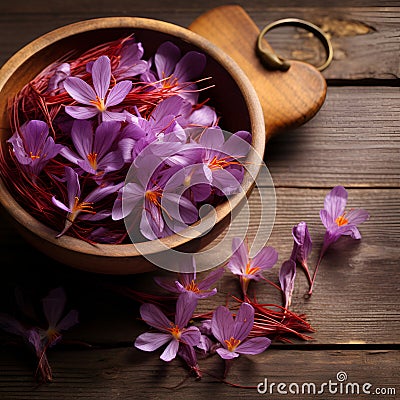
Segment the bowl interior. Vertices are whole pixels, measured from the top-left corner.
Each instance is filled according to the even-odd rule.
[[[22,49],[7,62],[0,71],[0,137],[2,147],[11,135],[7,102],[44,68],[51,63],[72,52],[78,55],[97,45],[133,34],[137,41],[142,42],[145,52],[143,59],[148,59],[164,41],[170,41],[178,46],[183,54],[191,50],[202,52],[207,55],[207,64],[202,77],[212,77],[201,84],[204,86],[215,85],[200,95],[211,99],[210,103],[221,117],[219,124],[221,128],[230,132],[241,130],[249,130],[253,136],[253,146],[262,157],[264,151],[265,139],[264,123],[261,108],[254,90],[242,71],[232,60],[204,38],[186,29],[165,22],[131,17],[133,18],[107,18],[85,21],[60,28],[34,41]],[[136,249],[131,245],[101,245],[94,247],[67,235],[55,240],[55,232],[34,219],[15,202],[3,182],[0,181],[0,196],[3,207],[21,224],[30,231],[57,246],[64,246],[75,251],[103,254],[107,253],[113,256],[138,256]],[[185,245],[189,240],[179,235],[174,235],[160,240],[165,246],[173,247]],[[217,224],[228,218],[231,210],[227,204],[222,204],[217,207]],[[252,187],[252,181],[246,173],[243,185],[244,191],[248,196]],[[154,246],[145,244],[141,251],[151,253],[158,250]],[[254,165],[250,167],[256,175],[259,167]],[[216,235],[208,234],[210,241]],[[232,204],[240,204],[239,199]]]

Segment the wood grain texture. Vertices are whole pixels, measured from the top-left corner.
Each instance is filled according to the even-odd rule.
[[[260,32],[253,21],[242,7],[235,5],[228,5],[212,9],[195,20],[188,28],[207,38],[238,63],[250,80],[256,91],[263,108],[267,137],[290,127],[300,126],[312,118],[318,111],[324,102],[326,94],[326,83],[321,73],[309,64],[298,62],[292,62],[288,71],[273,71],[266,69],[255,52],[255,48]],[[271,47],[264,40],[263,49],[271,51]]]
[[[205,374],[200,381],[196,381],[191,377],[178,388],[172,389],[185,379],[187,372],[179,359],[166,364],[158,358],[160,352],[148,353],[141,352],[131,347],[117,349],[95,350],[54,349],[49,355],[49,361],[53,369],[54,383],[34,388],[32,381],[32,372],[21,349],[6,348],[0,361],[0,397],[5,400],[25,400],[32,399],[43,400],[59,398],[78,398],[103,400],[126,399],[139,399],[164,400],[180,398],[191,400],[200,399],[212,395],[219,399],[238,399],[249,398],[253,399],[294,397],[299,398],[311,398],[312,394],[308,394],[306,386],[304,396],[291,394],[279,395],[276,387],[272,387],[273,394],[258,395],[256,386],[267,377],[269,384],[284,382],[289,386],[292,382],[297,383],[302,391],[302,383],[313,382],[319,390],[321,384],[328,381],[337,382],[336,376],[339,371],[344,371],[348,377],[347,383],[358,383],[362,394],[362,384],[367,382],[371,383],[371,394],[357,397],[376,399],[396,399],[396,395],[379,396],[372,394],[381,388],[398,393],[400,389],[398,363],[400,359],[398,351],[353,350],[349,351],[332,350],[307,352],[295,350],[286,351],[269,349],[261,355],[251,357],[241,356],[235,360],[226,380],[249,388],[232,387],[219,381],[223,367],[222,361],[217,355],[200,362]],[[339,395],[340,385],[336,395],[329,392],[327,387],[322,395],[324,399],[346,398],[346,385],[342,390],[343,395]],[[213,374],[218,378],[208,376],[206,372]],[[355,396],[348,392],[347,399]]]
[[[400,130],[400,89],[387,87],[329,87],[325,103],[317,115],[305,125],[296,129],[286,131],[272,138],[268,143],[266,149],[265,160],[276,186],[305,187],[328,187],[341,184],[347,187],[400,187],[400,140],[398,134]]]
[[[322,74],[331,83],[363,80],[367,79],[390,80],[394,85],[399,79],[400,57],[399,14],[397,1],[380,2],[362,1],[324,2],[324,8],[316,1],[302,2],[301,6],[295,1],[287,1],[283,6],[281,1],[246,1],[242,0],[234,3],[242,6],[260,29],[274,20],[293,16],[308,20],[318,25],[330,34],[335,54],[334,62]],[[233,3],[227,0],[218,0],[203,2],[198,1],[188,4],[182,0],[171,2],[143,1],[133,2],[126,0],[110,3],[105,2],[99,3],[76,1],[71,1],[67,11],[63,2],[55,1],[50,4],[37,0],[33,2],[1,3],[0,14],[0,65],[21,47],[40,35],[61,26],[84,19],[109,16],[141,16],[165,20],[187,27],[198,17],[212,8]],[[284,57],[299,59],[316,64],[320,61],[323,51],[316,39],[300,30],[283,28],[269,33],[267,37],[268,41],[277,52]]]

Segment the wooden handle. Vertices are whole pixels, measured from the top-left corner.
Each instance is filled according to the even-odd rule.
[[[326,97],[326,81],[320,72],[312,65],[299,61],[290,61],[290,69],[284,72],[267,70],[261,63],[256,53],[256,44],[260,31],[253,21],[241,6],[234,5],[226,5],[212,9],[199,17],[190,25],[189,29],[203,36],[216,45],[228,55],[236,61],[251,81],[259,97],[264,113],[267,137],[284,129],[301,125],[313,117],[321,107]],[[264,47],[271,49],[271,47],[264,38]]]

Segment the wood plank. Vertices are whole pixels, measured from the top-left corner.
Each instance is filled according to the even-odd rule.
[[[400,126],[400,88],[380,87],[329,87],[324,105],[314,118],[301,127],[277,134],[267,143],[265,159],[276,186],[311,187],[327,187],[339,184],[349,187],[400,187],[400,140],[399,136]]]
[[[293,16],[311,21],[325,29],[331,36],[335,54],[333,64],[322,73],[330,82],[335,81],[373,79],[391,80],[395,85],[400,75],[400,35],[399,24],[400,14],[397,7],[387,7],[380,1],[380,7],[350,7],[347,3],[342,6],[338,2],[334,8],[324,4],[324,8],[307,8],[307,3],[300,7],[296,4],[289,8],[269,2],[267,7],[263,1],[239,1],[260,29],[267,24],[278,19]],[[119,2],[96,4],[89,2],[71,2],[71,6],[65,11],[63,2],[52,2],[51,6],[41,1],[18,4],[3,2],[0,9],[0,65],[22,46],[44,33],[61,26],[84,19],[109,16],[128,15],[160,19],[188,27],[192,21],[210,9],[228,2],[196,2],[188,6],[182,1],[177,3],[165,2],[129,2],[121,0]],[[278,54],[284,57],[300,59],[317,64],[323,54],[323,50],[316,39],[298,30],[283,28],[268,34],[268,39]]]
[[[171,389],[185,379],[187,372],[179,359],[167,364],[158,359],[160,352],[146,353],[128,347],[117,349],[83,351],[65,348],[54,348],[49,354],[49,361],[53,371],[53,383],[34,388],[31,366],[21,349],[3,348],[0,362],[0,396],[5,399],[66,399],[75,398],[112,400],[124,398],[147,399],[174,399],[178,397],[186,399],[203,399],[213,395],[220,399],[267,398],[284,398],[295,394],[279,395],[276,385],[281,382],[286,383],[286,388],[281,386],[280,390],[288,390],[291,383],[298,384],[300,397],[303,390],[304,398],[312,398],[307,386],[303,387],[303,383],[314,383],[317,391],[321,389],[321,385],[326,382],[320,395],[325,399],[346,398],[357,396],[350,391],[359,387],[360,398],[384,399],[395,399],[400,389],[398,364],[400,360],[398,351],[353,350],[349,351],[330,350],[320,351],[309,351],[269,349],[259,356],[241,356],[234,361],[227,378],[231,383],[248,387],[242,388],[229,386],[206,374],[208,372],[220,378],[224,365],[217,355],[200,361],[200,366],[204,372],[203,378],[198,382],[191,377],[177,389]],[[265,383],[266,378],[272,394],[259,395],[256,388],[260,382]],[[338,372],[345,372],[348,378],[341,387],[337,376]],[[362,394],[364,383],[372,384],[364,387],[372,394]],[[392,393],[384,396],[376,394],[380,388],[380,393]],[[329,379],[333,384],[329,393]],[[296,391],[296,385],[291,385],[291,390]],[[338,392],[334,394],[335,386]],[[345,384],[357,384],[351,386]]]
[[[313,336],[314,340],[306,343],[310,348],[314,345],[364,343],[368,345],[376,344],[399,345],[400,335],[399,298],[396,294],[400,285],[400,276],[397,272],[400,256],[398,241],[400,234],[400,209],[398,203],[400,191],[396,189],[349,189],[349,208],[366,208],[372,217],[359,228],[364,238],[359,241],[341,239],[326,255],[319,271],[313,296],[308,300],[303,297],[308,288],[306,280],[300,269],[297,276],[292,308],[296,313],[305,313],[310,323],[317,331]],[[153,281],[155,275],[170,275],[165,271],[123,277],[88,274],[59,265],[28,246],[4,224],[0,224],[0,249],[2,253],[3,278],[0,287],[0,303],[4,311],[16,310],[12,300],[14,289],[18,284],[38,299],[50,289],[61,284],[66,288],[70,302],[70,307],[79,309],[81,323],[65,334],[68,339],[81,340],[94,344],[105,343],[111,344],[126,343],[146,328],[138,319],[138,303],[107,289],[108,283],[156,293],[157,288]],[[275,223],[268,244],[276,248],[279,254],[278,264],[266,276],[277,283],[278,266],[290,256],[292,244],[291,228],[301,220],[307,221],[315,245],[310,260],[310,268],[314,267],[323,238],[324,229],[319,219],[319,212],[327,190],[278,188],[276,192],[278,205]],[[200,304],[199,311],[208,311],[225,302],[227,293],[240,295],[237,278],[227,273],[218,285],[219,294]],[[270,286],[260,283],[257,287],[259,300],[281,304],[280,294]],[[254,217],[261,212],[256,196],[251,195],[251,201]],[[250,224],[248,238],[254,237],[256,226]]]
[[[278,19],[282,18],[282,14],[310,21],[320,27],[330,37],[334,52],[334,58],[332,64],[322,73],[329,83],[334,80],[340,80],[342,85],[344,80],[381,79],[398,79],[400,75],[400,18],[399,9],[373,8],[363,9],[338,6],[334,8],[305,9],[300,7],[293,9],[289,15],[287,9],[283,8],[270,10],[266,9],[248,9],[249,14],[260,28]],[[319,66],[324,62],[325,51],[317,39],[302,29],[284,27],[270,32],[266,37],[274,49],[281,57],[291,59],[299,59]]]

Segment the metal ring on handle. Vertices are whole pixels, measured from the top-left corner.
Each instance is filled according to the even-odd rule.
[[[312,33],[320,40],[324,47],[326,52],[326,61],[321,65],[316,67],[317,70],[322,71],[328,67],[333,58],[333,47],[327,35],[317,26],[307,21],[296,18],[287,18],[278,20],[270,24],[263,28],[258,37],[257,44],[257,54],[266,68],[275,70],[286,71],[290,68],[290,62],[280,57],[272,51],[263,49],[262,40],[268,31],[280,26],[294,26],[302,28]]]

